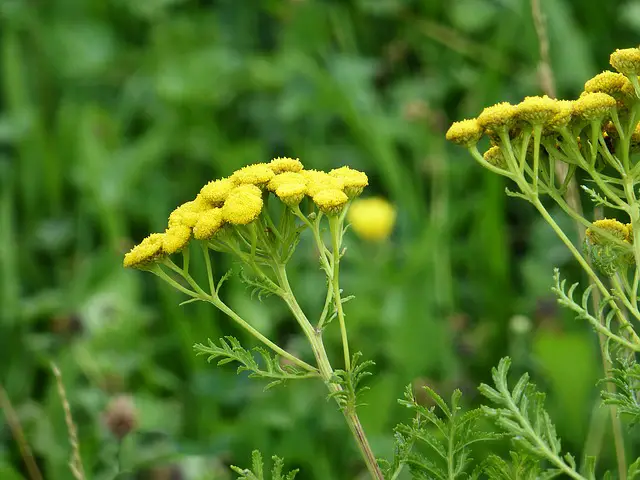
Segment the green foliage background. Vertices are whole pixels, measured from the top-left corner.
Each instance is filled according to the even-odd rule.
[[[538,45],[529,2],[524,0],[342,0],[142,0],[1,0],[0,11],[0,382],[11,400],[46,479],[69,479],[67,432],[49,361],[55,360],[61,370],[79,430],[83,460],[90,478],[113,478],[119,448],[101,423],[101,412],[115,393],[133,394],[139,412],[139,431],[126,439],[119,453],[121,467],[143,478],[160,478],[159,469],[176,465],[188,479],[232,479],[228,464],[247,465],[253,448],[284,457],[301,479],[356,478],[364,470],[341,416],[318,382],[302,382],[269,390],[229,368],[217,368],[194,355],[193,344],[226,334],[243,335],[208,305],[177,306],[183,298],[150,275],[122,269],[122,254],[150,231],[161,229],[174,206],[193,197],[204,183],[244,165],[278,156],[299,157],[308,167],[325,169],[345,164],[366,171],[372,183],[367,193],[386,196],[398,207],[398,226],[388,244],[368,245],[349,234],[342,286],[357,298],[345,306],[353,347],[378,363],[360,415],[377,456],[392,456],[392,428],[408,414],[397,402],[406,384],[427,384],[446,397],[459,386],[470,404],[479,400],[476,388],[502,355],[513,355],[516,374],[528,370],[549,396],[548,405],[568,449],[577,454],[602,450],[602,468],[613,465],[608,419],[595,409],[601,367],[595,335],[557,309],[550,291],[553,266],[573,268],[567,252],[527,205],[504,196],[504,182],[477,167],[463,150],[445,145],[444,132],[451,121],[478,114],[484,105],[541,93],[537,75]],[[637,2],[545,0],[552,65],[560,96],[575,98],[587,78],[608,67],[609,52],[639,43],[640,7]],[[306,358],[310,355],[283,306],[268,299],[261,304],[236,280],[226,285],[225,298],[260,329]],[[324,284],[310,243],[302,243],[291,279],[304,306],[314,311],[322,306]],[[23,479],[23,465],[7,424],[0,423],[0,479]],[[339,363],[336,330],[327,344]],[[221,273],[231,265],[221,257],[215,268]]]

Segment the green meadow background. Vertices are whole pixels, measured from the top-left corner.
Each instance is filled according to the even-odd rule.
[[[554,265],[575,281],[581,274],[565,249],[527,203],[504,196],[505,182],[478,167],[464,151],[444,142],[444,133],[452,121],[475,115],[486,105],[542,93],[538,73],[539,45],[528,0],[143,0],[0,0],[0,384],[12,408],[45,479],[68,479],[70,449],[63,411],[49,362],[59,365],[77,428],[87,479],[121,478],[232,479],[228,464],[248,465],[252,448],[284,457],[303,479],[366,479],[366,472],[341,416],[319,382],[301,382],[263,391],[264,383],[194,356],[193,344],[230,333],[253,345],[226,317],[205,304],[178,305],[185,298],[146,273],[122,269],[122,255],[150,231],[162,230],[173,207],[193,197],[203,184],[247,164],[281,156],[299,157],[309,168],[329,169],[345,164],[368,173],[371,185],[364,194],[385,196],[398,210],[398,222],[388,243],[368,244],[349,233],[343,269],[343,289],[357,298],[345,305],[352,349],[377,362],[359,414],[377,456],[392,457],[394,424],[408,420],[406,409],[396,403],[406,385],[430,385],[445,397],[460,387],[469,406],[480,402],[476,388],[502,356],[512,355],[516,374],[527,370],[548,394],[547,404],[566,448],[578,456],[601,452],[600,470],[614,466],[610,422],[598,404],[597,382],[602,370],[595,334],[557,307],[550,290]],[[540,0],[546,18],[552,70],[559,97],[576,98],[586,80],[607,67],[610,51],[639,44],[640,2]],[[310,354],[285,307],[272,298],[260,303],[236,277],[224,287],[224,298],[262,331],[307,359]],[[313,312],[323,300],[324,281],[310,243],[304,241],[291,266],[292,282],[302,304]],[[138,427],[120,446],[104,427],[104,408],[119,393],[134,396]],[[0,479],[29,478],[5,415],[0,422]],[[336,365],[340,366],[337,324],[330,325],[326,342]],[[633,430],[626,430],[628,458],[640,455]],[[214,265],[218,274],[233,266],[222,256]],[[574,225],[559,215],[562,225],[577,239]]]

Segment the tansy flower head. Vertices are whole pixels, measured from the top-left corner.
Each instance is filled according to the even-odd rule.
[[[312,197],[317,193],[323,190],[333,189],[342,190],[344,187],[344,181],[340,178],[334,177],[323,171],[311,170],[304,170],[300,173],[307,179],[307,194]]]
[[[232,190],[229,195],[222,208],[222,213],[224,221],[236,225],[244,225],[253,221],[258,217],[262,210],[263,202],[260,189],[253,185],[240,185]]]
[[[557,110],[556,114],[545,123],[543,130],[543,134],[548,134],[555,132],[569,124],[571,120],[573,111],[573,102],[566,100],[558,100],[556,103]]]
[[[213,206],[219,207],[224,203],[230,192],[236,185],[231,179],[227,178],[214,180],[206,184],[200,191],[200,196]]]
[[[500,147],[495,145],[488,149],[484,154],[483,157],[487,162],[494,166],[499,168],[506,169],[507,167],[506,161],[502,151]]]
[[[508,129],[513,126],[516,120],[516,107],[507,102],[504,102],[485,108],[477,118],[478,123],[484,130],[495,130],[497,131],[503,128],[507,128]]]
[[[303,169],[303,165],[298,159],[294,159],[285,157],[281,157],[270,160],[269,166],[275,174],[279,174],[285,172],[298,172]]]
[[[555,115],[559,113],[560,109],[557,104],[557,101],[545,95],[546,96],[536,96],[526,97],[520,104],[516,105],[516,117],[532,125],[540,125],[545,124],[551,120]]]
[[[394,226],[396,217],[396,212],[392,205],[387,201],[381,198],[356,199],[351,206],[348,213],[348,219],[352,228],[358,236],[365,240],[372,241],[380,241],[388,238]]]
[[[162,247],[164,234],[154,233],[147,237],[139,244],[133,247],[131,251],[125,254],[123,263],[124,267],[131,267],[140,268],[154,262],[159,257],[162,255]]]
[[[307,192],[307,186],[303,183],[284,183],[277,188],[275,192],[276,196],[284,203],[289,206],[293,207],[299,204],[303,199]]]
[[[168,223],[169,227],[176,225],[184,225],[188,227],[193,227],[197,221],[198,215],[203,211],[209,207],[199,195],[195,200],[184,203],[177,208],[170,214]]]
[[[604,117],[608,116],[611,109],[616,107],[616,100],[609,95],[599,92],[593,93],[583,93],[578,100],[573,101],[573,115],[588,121],[602,120]]]
[[[230,178],[236,185],[249,184],[259,186],[266,185],[275,175],[273,171],[268,164],[263,163],[259,163],[243,167],[234,173]]]
[[[348,201],[347,195],[341,189],[327,189],[317,192],[313,197],[314,202],[322,212],[328,215],[335,215],[341,212],[343,208]]]
[[[271,191],[274,191],[280,186],[287,183],[300,184],[307,184],[307,178],[300,173],[292,172],[284,172],[277,175],[271,179],[268,185],[268,189]]]
[[[191,235],[191,228],[185,225],[177,224],[170,227],[165,231],[162,242],[162,249],[164,253],[170,255],[183,249],[189,242]]]
[[[594,93],[599,92],[608,94],[617,100],[623,106],[635,97],[635,92],[632,84],[626,76],[622,74],[609,71],[604,71],[587,81],[584,86],[584,91],[588,93]]]
[[[627,49],[618,49],[610,55],[610,64],[621,73],[627,75],[632,75],[637,76],[640,72],[640,49],[636,48],[629,48]]]
[[[339,168],[331,170],[328,174],[334,177],[343,180],[344,185],[343,187],[344,191],[349,198],[352,198],[361,194],[363,190],[368,184],[368,178],[365,173],[351,168],[347,166],[344,166]]]
[[[213,208],[201,213],[195,226],[193,229],[193,237],[199,240],[204,240],[213,237],[222,227],[224,223],[222,208]]]
[[[607,243],[607,239],[602,236],[597,230],[600,229],[605,231],[614,237],[623,241],[627,240],[629,237],[629,229],[626,225],[614,219],[602,219],[593,222],[593,228],[587,228],[586,235],[591,244],[600,244]]]
[[[476,144],[481,137],[483,133],[482,129],[476,119],[465,119],[465,120],[454,122],[448,130],[446,134],[446,139],[456,144],[468,147]]]

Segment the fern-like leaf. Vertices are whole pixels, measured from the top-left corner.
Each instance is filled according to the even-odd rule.
[[[219,366],[234,362],[238,362],[237,373],[248,371],[250,378],[264,378],[271,381],[265,388],[266,389],[282,384],[289,380],[308,378],[316,375],[315,373],[302,370],[295,366],[287,364],[283,365],[279,356],[270,354],[267,350],[261,347],[256,347],[251,351],[243,348],[235,337],[228,336],[219,339],[219,345],[215,344],[210,338],[207,345],[197,344],[194,347],[198,355],[207,355],[209,362],[216,360]],[[262,361],[258,363],[254,351]]]
[[[410,409],[415,414],[411,424],[399,424],[395,430],[395,449],[393,462],[381,462],[386,477],[395,478],[404,465],[408,465],[414,478],[434,479],[465,478],[477,478],[480,474],[480,469],[470,470],[474,460],[471,456],[471,446],[478,442],[489,441],[501,437],[499,435],[481,430],[477,424],[483,415],[480,409],[471,410],[463,413],[460,403],[462,394],[459,390],[454,391],[449,404],[433,390],[427,386],[423,388],[436,405],[429,408],[417,402],[413,393],[412,387],[408,386],[405,392],[405,398],[398,402]],[[427,450],[429,454],[425,455],[417,451],[418,445],[420,450]]]
[[[360,385],[365,378],[373,374],[366,369],[376,364],[372,361],[366,361],[359,363],[362,352],[357,352],[352,356],[351,365],[351,370],[335,370],[331,382],[339,386],[341,388],[329,394],[329,398],[335,398],[341,408],[350,411],[355,411],[356,408],[365,404],[359,403],[359,398],[369,387],[364,387]]]
[[[240,475],[237,480],[266,480],[264,474],[264,464],[261,453],[257,449],[252,452],[252,469],[245,469],[235,466],[230,466],[231,470]],[[287,474],[283,474],[284,464],[284,459],[273,455],[272,459],[274,463],[271,473],[271,480],[294,480],[299,470],[297,469],[289,471]]]
[[[495,388],[482,383],[479,388],[480,392],[498,408],[482,407],[484,414],[491,419],[509,436],[519,449],[536,459],[548,461],[560,473],[565,473],[574,478],[585,478],[577,473],[575,460],[569,453],[563,455],[561,451],[561,442],[556,433],[555,427],[544,407],[545,395],[537,390],[534,384],[530,383],[528,375],[524,374],[516,384],[513,390],[509,389],[507,378],[511,362],[508,357],[501,359],[497,368],[493,368],[492,373]],[[557,472],[547,472],[554,477]]]
[[[640,390],[640,365],[632,358],[619,356],[615,368],[610,369],[610,376],[602,381],[604,383],[612,383],[617,388],[613,391],[603,390],[601,393],[604,403],[610,405],[615,405],[619,414],[627,415],[630,419],[632,425],[640,422],[640,403],[638,400],[638,393]]]

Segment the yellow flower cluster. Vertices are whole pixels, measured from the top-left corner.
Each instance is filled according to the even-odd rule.
[[[326,215],[337,215],[351,199],[359,195],[368,184],[368,178],[364,173],[345,166],[326,172],[314,170],[305,170],[299,159],[285,158],[276,158],[268,163],[261,163],[245,166],[226,178],[214,180],[204,185],[196,198],[181,205],[170,214],[165,232],[151,234],[124,256],[124,267],[144,267],[163,257],[177,252],[186,247],[191,239],[204,240],[210,239],[227,225],[247,225],[257,219],[263,211],[264,198],[271,192],[288,207],[297,207],[307,196]]]
[[[558,137],[562,133],[579,131],[587,125],[599,126],[606,139],[616,135],[615,128],[609,119],[616,119],[616,114],[627,113],[632,105],[639,101],[634,87],[637,83],[637,76],[640,71],[640,47],[615,51],[611,56],[610,63],[618,72],[604,71],[586,82],[582,93],[578,99],[572,101],[552,99],[546,96],[527,97],[517,105],[504,102],[485,108],[476,118],[454,122],[446,133],[446,138],[451,142],[473,149],[484,134],[490,139],[491,149],[485,153],[484,158],[489,164],[504,169],[508,168],[499,149],[506,138],[512,139],[521,136],[522,132],[538,128],[544,136]]]

